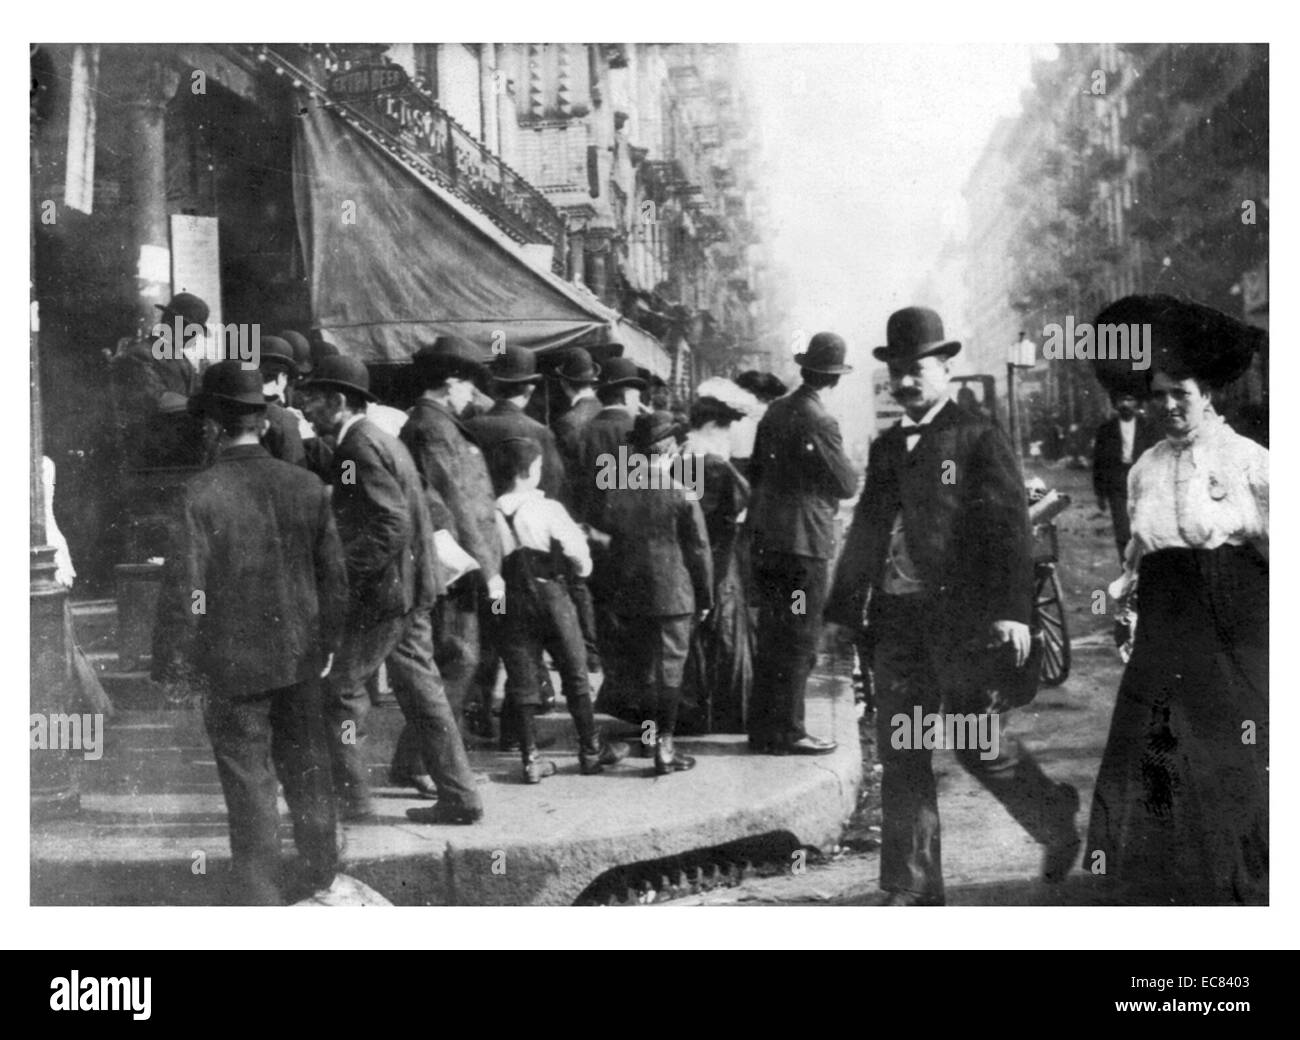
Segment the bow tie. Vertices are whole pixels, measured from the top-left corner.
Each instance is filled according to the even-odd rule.
[[[904,437],[919,436],[931,426],[928,422],[914,426],[902,427]]]

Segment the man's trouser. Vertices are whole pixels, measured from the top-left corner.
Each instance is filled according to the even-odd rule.
[[[414,729],[421,755],[437,787],[440,803],[449,807],[481,808],[481,803],[467,755],[433,657],[431,611],[420,609],[365,629],[350,631],[337,654],[327,682],[326,715],[330,725],[329,738],[336,788],[350,812],[364,812],[370,808],[368,769],[363,750],[365,716],[369,705],[364,682],[386,659],[390,684],[408,724]]]
[[[815,664],[818,642],[822,628],[822,613],[827,593],[827,560],[781,552],[756,550],[753,555],[753,586],[757,597],[758,613],[754,681],[747,729],[752,742],[792,743],[806,736],[804,699],[807,680]]]
[[[926,595],[875,595],[872,599],[867,620],[873,635],[877,712],[877,754],[883,766],[881,887],[887,891],[917,894],[925,898],[943,899],[939,816],[931,753],[914,730],[915,708],[924,716],[944,712],[963,715],[986,713],[989,695],[970,681],[989,633],[976,631],[967,617],[957,617],[946,600]],[[1073,830],[1072,802],[1063,786],[1051,781],[1005,726],[1006,713],[989,718],[985,728],[997,725],[997,755],[988,757],[994,745],[982,749],[975,740],[963,739],[967,748],[955,751],[960,764],[991,792],[1036,841],[1047,844]]]
[[[337,868],[336,812],[320,683],[314,679],[279,689],[248,694],[228,689],[205,698],[204,716],[228,810],[235,899],[245,905],[277,905],[281,903],[279,816],[276,779],[282,784],[292,819],[295,843],[307,869],[306,882],[315,889],[329,886]]]
[[[1115,539],[1121,562],[1123,562],[1125,551],[1131,536],[1127,490],[1110,492],[1107,496],[1107,501],[1112,520]]]
[[[461,580],[449,594],[439,597],[432,611],[433,658],[459,733],[464,731],[464,710],[467,693],[473,687],[486,632],[479,617],[481,604],[486,602],[485,589],[480,596],[478,572],[474,572]],[[394,750],[390,772],[398,779],[430,774],[431,766],[422,762],[419,739],[409,722],[402,730]]]

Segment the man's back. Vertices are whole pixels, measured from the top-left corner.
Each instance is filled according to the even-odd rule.
[[[601,457],[607,455],[617,460],[619,448],[628,444],[634,421],[632,414],[623,407],[605,407],[593,417],[579,436],[575,473],[571,475],[571,492],[575,513],[579,520],[598,525],[597,519],[603,507],[602,502],[605,492],[597,487],[596,476],[601,464]]]
[[[314,676],[341,634],[347,591],[341,546],[325,486],[310,472],[274,458],[260,444],[225,448],[213,465],[187,482],[163,581],[155,643],[155,675],[161,677],[185,658],[222,687],[258,692],[287,686]]]
[[[856,475],[843,450],[838,424],[823,407],[816,392],[805,384],[770,405],[759,425],[749,475],[754,491],[751,519],[756,547],[822,559],[831,557],[834,546],[834,521],[840,499],[851,497],[856,489]]]
[[[401,433],[401,441],[412,457],[422,480],[441,497],[455,525],[450,532],[456,540],[480,565],[486,579],[500,573],[501,553],[495,525],[495,497],[483,454],[467,427],[458,421],[447,407],[427,398],[420,398],[411,410],[409,418]]]
[[[333,461],[333,504],[347,560],[352,597],[351,620],[364,625],[407,614],[411,610],[432,605],[437,595],[432,560],[432,531],[427,503],[416,466],[403,444],[364,418],[350,427],[336,448]]]
[[[473,418],[465,424],[485,456],[507,439],[524,437],[537,444],[542,453],[542,469],[540,487],[547,497],[559,501],[564,499],[565,476],[554,434],[543,424],[532,418],[510,401],[500,400],[488,413]]]
[[[601,582],[608,587],[615,612],[628,616],[667,616],[688,614],[712,605],[712,564],[704,518],[698,503],[688,499],[683,489],[617,489],[606,492],[602,522],[612,538],[607,568],[601,574]]]

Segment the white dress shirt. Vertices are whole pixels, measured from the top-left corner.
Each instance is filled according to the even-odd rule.
[[[1119,418],[1118,422],[1122,446],[1121,461],[1125,464],[1131,464],[1133,460],[1133,454],[1137,421],[1135,416],[1133,419],[1126,420]]]

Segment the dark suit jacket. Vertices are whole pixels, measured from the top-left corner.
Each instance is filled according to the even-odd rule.
[[[489,412],[468,421],[465,425],[486,457],[497,445],[509,438],[521,437],[533,440],[542,451],[542,467],[540,488],[547,497],[562,502],[566,501],[564,468],[554,434],[546,426],[527,415],[517,405],[505,400],[498,400]]]
[[[604,492],[600,529],[612,536],[609,554],[596,576],[615,613],[626,616],[675,616],[711,608],[713,582],[711,557],[706,526],[700,504],[689,500],[682,489],[617,489]]]
[[[838,424],[822,405],[818,393],[805,385],[771,404],[759,424],[748,474],[753,493],[750,521],[755,547],[821,559],[830,559],[834,550],[834,522],[839,500],[851,498],[857,487],[856,475],[843,450]]]
[[[604,407],[593,416],[579,436],[575,471],[571,476],[571,495],[575,518],[599,527],[597,520],[603,509],[603,499],[608,493],[597,488],[596,479],[600,456],[607,454],[617,457],[619,447],[627,444],[635,421],[633,416],[621,406]]]
[[[162,579],[153,647],[153,676],[167,682],[193,670],[207,676],[215,690],[258,692],[282,688],[319,675],[325,655],[337,647],[344,625],[348,592],[342,547],[325,486],[310,472],[275,459],[260,444],[225,448],[213,465],[190,479],[185,486]]]
[[[423,482],[440,496],[453,523],[446,527],[463,549],[480,564],[484,580],[500,574],[501,547],[495,521],[495,497],[484,457],[471,432],[445,406],[426,396],[418,399],[401,431],[401,439],[413,457]]]
[[[275,401],[268,401],[267,406],[268,429],[262,440],[263,444],[274,457],[294,465],[307,467],[307,457],[299,430],[296,417]]]
[[[1101,424],[1097,429],[1093,462],[1093,481],[1096,497],[1103,500],[1114,494],[1127,494],[1127,475],[1129,467],[1122,462],[1123,448],[1118,414]],[[1143,452],[1158,442],[1160,436],[1152,423],[1140,414],[1136,419],[1132,457],[1132,462],[1136,462]]]
[[[437,595],[430,514],[419,474],[406,447],[365,418],[351,426],[333,452],[331,480],[333,505],[345,554],[351,591],[349,625],[364,629],[434,604]]]
[[[552,425],[558,446],[566,466],[574,465],[578,457],[582,433],[590,422],[602,409],[600,402],[594,397],[584,397],[556,419]]]
[[[893,523],[900,510],[909,554],[929,591],[945,596],[963,625],[975,630],[997,620],[1030,621],[1032,574],[1026,496],[1020,469],[1009,441],[998,426],[949,402],[935,417],[909,455],[901,426],[891,428],[871,445],[865,485],[840,557],[824,615],[830,620],[855,628],[860,625],[868,588],[878,586],[882,576]]]

